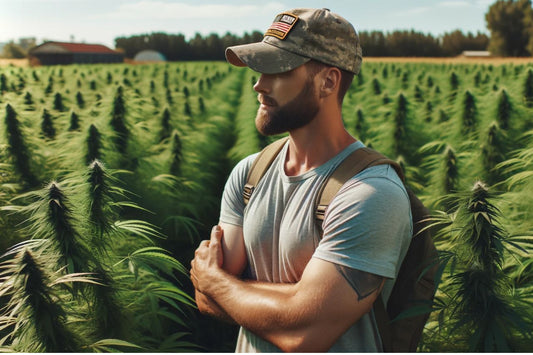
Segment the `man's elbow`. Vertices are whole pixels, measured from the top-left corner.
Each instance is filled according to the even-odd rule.
[[[211,316],[215,316],[215,314],[211,308],[209,306],[202,302],[198,302],[198,299],[197,302],[196,301],[198,311],[202,314]]]
[[[202,303],[197,302],[197,307],[199,312],[205,315],[212,315],[212,313],[213,313],[209,307]]]
[[[305,334],[294,334],[288,335],[278,338],[278,341],[274,344],[284,352],[292,353],[309,352],[327,352],[331,347],[334,343],[335,340],[330,340],[324,337],[310,334],[310,333]]]
[[[313,323],[297,331],[294,330],[285,332],[284,335],[279,337],[276,344],[282,351],[294,353],[297,352],[327,352],[346,331],[351,326],[360,319],[361,316],[371,311],[374,303],[369,302],[369,305],[364,304],[360,310],[360,314],[355,321],[345,322],[339,319],[328,322],[323,322]]]

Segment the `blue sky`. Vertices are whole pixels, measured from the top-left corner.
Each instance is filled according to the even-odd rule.
[[[239,35],[256,30],[264,32],[278,12],[298,7],[326,7],[340,14],[354,24],[358,31],[371,30],[392,31],[397,29],[406,30],[412,29],[437,36],[458,29],[464,32],[481,32],[488,33],[484,17],[494,0],[332,0],[326,1],[304,0],[223,1],[205,0],[6,0],[0,0],[0,42],[5,42],[22,37],[36,37],[39,43],[44,39],[63,41],[83,41],[89,43],[99,43],[114,47],[114,37],[162,31],[169,33],[183,33],[188,39],[198,32],[203,35],[211,33],[223,34],[228,31]]]

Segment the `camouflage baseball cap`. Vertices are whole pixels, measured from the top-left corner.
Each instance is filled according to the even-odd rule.
[[[358,36],[353,26],[345,19],[327,9],[295,9],[278,14],[260,42],[228,47],[225,53],[227,61],[236,66],[247,66],[258,72],[268,74],[282,73],[293,69],[313,59],[318,61],[356,74],[359,72],[362,60],[362,52]]]

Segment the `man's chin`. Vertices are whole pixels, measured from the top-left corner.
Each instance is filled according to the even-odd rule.
[[[256,128],[259,133],[264,136],[271,136],[282,133],[285,131],[278,132],[271,129],[270,127],[266,126],[260,126],[256,125]]]
[[[265,112],[265,110],[259,109],[256,117],[255,122],[256,128],[259,133],[265,136],[270,136],[274,134],[270,133],[271,120],[268,116],[268,113]]]

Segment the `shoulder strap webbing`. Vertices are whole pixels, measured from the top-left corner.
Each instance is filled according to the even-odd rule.
[[[259,182],[287,141],[289,137],[285,137],[278,140],[270,144],[263,149],[255,159],[249,171],[248,172],[246,184],[245,184],[243,193],[243,197],[245,205],[248,204],[250,198],[255,188]]]
[[[404,183],[405,177],[399,164],[376,151],[370,148],[364,147],[356,150],[343,160],[322,186],[315,201],[315,220],[320,232],[321,236],[323,232],[322,225],[327,208],[335,196],[341,188],[348,180],[368,167],[385,164],[391,165]],[[390,323],[390,319],[380,293],[373,306],[374,313],[382,342],[383,349],[390,352],[392,348],[392,333]]]
[[[386,157],[380,153],[370,148],[364,147],[356,150],[343,160],[322,186],[317,196],[315,203],[315,217],[322,231],[321,225],[324,219],[325,212],[328,206],[340,189],[349,179],[370,166],[385,164],[389,164],[393,166],[400,177],[404,182],[404,176],[398,163]]]

